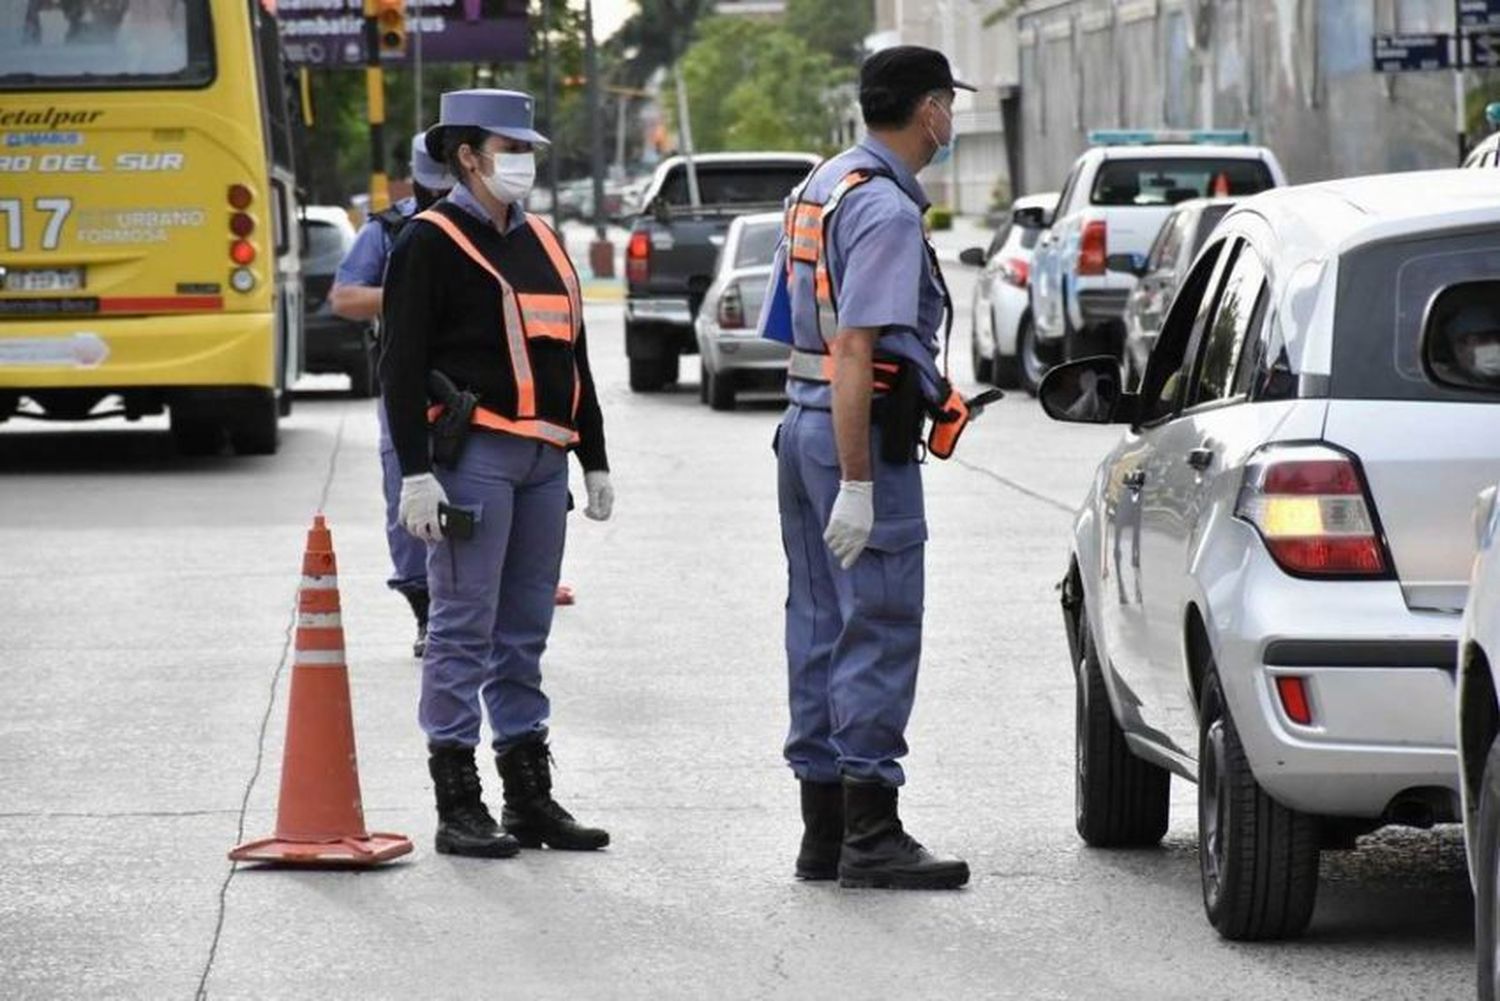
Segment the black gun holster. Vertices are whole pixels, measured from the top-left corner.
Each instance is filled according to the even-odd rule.
[[[430,424],[431,456],[434,464],[451,469],[456,467],[472,428],[472,415],[479,402],[478,395],[459,389],[444,373],[435,370],[428,373],[428,394],[431,402],[443,408],[436,420]]]
[[[920,387],[918,374],[914,365],[902,362],[892,388],[884,397],[876,401],[874,416],[880,429],[882,458],[888,463],[902,465],[916,461],[927,409]]]

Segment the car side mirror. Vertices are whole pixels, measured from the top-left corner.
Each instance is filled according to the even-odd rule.
[[[1095,424],[1134,424],[1136,415],[1138,396],[1124,392],[1119,362],[1111,356],[1096,356],[1059,365],[1049,371],[1039,386],[1038,399],[1046,415],[1060,422]]]
[[[1433,382],[1451,388],[1500,395],[1500,280],[1481,280],[1457,284],[1440,291],[1429,303],[1423,325],[1421,352],[1423,369]]]
[[[959,256],[960,262],[967,266],[981,268],[985,265],[985,253],[983,248],[975,247],[971,247],[962,251]]]
[[[1035,206],[1016,210],[1013,214],[1013,221],[1024,228],[1035,229],[1044,229],[1050,226],[1052,222],[1051,214],[1043,208]]]
[[[1142,277],[1146,272],[1147,256],[1136,253],[1119,253],[1106,256],[1106,270],[1130,274],[1137,277]]]

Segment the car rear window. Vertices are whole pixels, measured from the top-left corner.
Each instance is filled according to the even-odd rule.
[[[1092,204],[1106,206],[1153,206],[1174,205],[1191,198],[1240,196],[1254,194],[1274,186],[1274,181],[1265,162],[1250,159],[1180,158],[1170,159],[1108,160],[1102,163],[1091,194]]]
[[[1039,228],[1021,227],[1018,226],[1020,247],[1027,250],[1033,249],[1039,240],[1043,230]]]
[[[307,245],[304,249],[304,265],[310,273],[331,273],[335,272],[346,251],[344,232],[334,224],[318,221],[308,220],[305,230]]]
[[[1407,400],[1486,399],[1477,395],[1446,389],[1430,382],[1423,372],[1420,357],[1422,326],[1427,306],[1439,291],[1458,282],[1500,278],[1500,225],[1376,243],[1345,254],[1341,259],[1336,304],[1330,392],[1335,398]]]
[[[1228,205],[1210,205],[1205,207],[1200,215],[1196,234],[1190,257],[1195,257],[1202,248],[1218,223],[1222,220],[1232,206]]]
[[[781,222],[768,222],[743,226],[735,257],[735,268],[746,268],[767,266],[772,263],[777,245],[781,236],[782,226]]]
[[[0,90],[33,90],[202,87],[214,79],[214,57],[207,0],[7,0],[0,11]]]
[[[769,204],[779,205],[810,170],[810,165],[803,163],[768,163],[755,165],[716,165],[700,164],[697,169],[701,205]],[[672,169],[665,180],[658,196],[672,206],[686,206],[690,204],[686,168],[679,166]]]

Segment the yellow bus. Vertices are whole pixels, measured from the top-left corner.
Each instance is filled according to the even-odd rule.
[[[187,454],[215,454],[227,442],[240,454],[272,454],[303,355],[298,213],[293,158],[294,107],[289,100],[272,0],[0,0],[0,422],[16,416],[75,421],[117,415],[132,419],[168,412],[176,445]]]

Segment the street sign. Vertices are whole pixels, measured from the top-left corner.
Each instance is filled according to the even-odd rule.
[[[1500,68],[1500,30],[1494,29],[1467,33],[1466,40],[1468,47],[1466,54],[1466,66],[1473,68],[1484,68],[1493,69]]]
[[[1450,44],[1452,36],[1448,33],[1428,33],[1424,34],[1376,35],[1372,38],[1374,70],[1383,73],[1437,70],[1450,68],[1453,64]]]
[[[402,66],[413,61],[419,48],[424,63],[525,62],[529,52],[528,0],[405,0],[407,38],[403,53],[383,53],[383,64]],[[363,68],[366,60],[363,32],[363,0],[277,0],[278,18],[285,53],[292,65],[319,68]]]
[[[1500,28],[1500,0],[1458,0],[1458,11],[1460,27],[1465,29]]]

